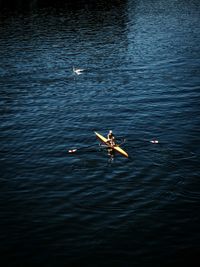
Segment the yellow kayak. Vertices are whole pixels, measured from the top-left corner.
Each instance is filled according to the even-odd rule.
[[[113,149],[122,155],[128,158],[128,154],[121,148],[120,149],[119,145],[115,144],[117,145],[112,146],[108,143],[106,138],[100,134],[96,132],[94,132],[98,139],[109,147]]]

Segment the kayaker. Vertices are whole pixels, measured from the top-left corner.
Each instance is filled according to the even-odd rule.
[[[115,137],[112,132],[112,130],[110,130],[107,136],[107,142],[112,146],[116,145],[115,144]]]

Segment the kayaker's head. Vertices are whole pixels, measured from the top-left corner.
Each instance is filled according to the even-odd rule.
[[[109,134],[112,134],[112,130],[109,130]]]

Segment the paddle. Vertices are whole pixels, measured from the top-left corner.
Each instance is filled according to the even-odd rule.
[[[78,148],[69,149],[68,152],[69,153],[76,153],[78,151],[86,149],[97,145],[92,144],[92,145],[82,147]],[[144,140],[147,141],[153,144],[157,144],[160,142],[157,140],[152,140],[148,141],[150,140]],[[120,146],[126,142],[126,139],[123,139],[120,144],[116,145],[119,146]],[[103,147],[107,147],[106,145],[100,144],[99,145]],[[130,141],[132,141],[131,139]]]
[[[68,152],[69,153],[76,153],[78,151],[86,149],[97,145],[92,144],[92,145],[82,147],[78,148],[69,149]],[[117,146],[119,146],[124,143],[125,143],[126,139],[122,139],[124,140]],[[104,146],[100,144],[98,144],[101,146]],[[106,144],[105,147],[107,147]]]
[[[92,145],[91,145],[83,147],[71,149],[68,150],[68,153],[74,153],[81,150],[86,149],[90,147],[95,146],[94,144]]]
[[[153,144],[158,144],[159,142],[159,140],[155,139],[151,140],[145,139],[141,140],[143,139],[127,139],[128,141],[135,142],[149,142]]]
[[[129,147],[132,147],[137,148],[145,145],[145,146],[149,144],[152,145],[160,145],[160,141],[156,139],[149,140],[147,139],[140,140],[138,139],[125,139],[125,140],[128,144]],[[120,142],[120,146],[124,143],[123,141],[121,144]]]

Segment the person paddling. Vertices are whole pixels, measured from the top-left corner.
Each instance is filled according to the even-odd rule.
[[[110,130],[107,136],[107,141],[111,146],[115,146],[115,137],[112,132],[112,130]]]

